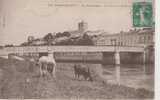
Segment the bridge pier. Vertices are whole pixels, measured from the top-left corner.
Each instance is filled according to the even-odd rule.
[[[116,80],[119,86],[120,84],[120,52],[116,51],[114,55],[115,59],[115,68]]]

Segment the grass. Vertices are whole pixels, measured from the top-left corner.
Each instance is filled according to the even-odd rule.
[[[124,99],[131,98],[139,98],[137,99],[146,98],[152,98],[154,97],[154,93],[150,91],[148,91],[144,89],[136,89],[128,87],[115,85],[107,83],[104,83],[100,81],[95,80],[94,82],[90,82],[82,80],[78,80],[74,79],[73,70],[74,69],[70,66],[66,66],[59,64],[58,65],[57,73],[57,78],[56,80],[54,79],[50,76],[42,78],[43,77],[39,77],[39,72],[38,67],[34,66],[34,65],[27,61],[19,61],[11,59],[10,60],[0,59],[0,68],[2,71],[2,75],[0,78],[0,98],[4,99],[9,98],[61,98],[67,98],[65,99],[75,98],[104,99],[120,98]],[[31,72],[31,68],[33,68],[32,70]]]

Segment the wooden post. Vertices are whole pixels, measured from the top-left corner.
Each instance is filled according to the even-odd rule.
[[[53,52],[48,52],[48,56],[53,58]]]
[[[120,84],[120,53],[116,51],[115,54],[115,64],[116,76],[116,80],[119,86]]]

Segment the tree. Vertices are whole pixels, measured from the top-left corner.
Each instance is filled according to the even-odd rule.
[[[20,44],[20,46],[29,46],[29,43],[27,42],[23,42],[25,43]]]
[[[47,33],[49,34],[45,35],[43,39],[47,41],[50,39],[53,39],[54,38],[52,34],[51,33]]]
[[[0,45],[0,49],[2,49],[4,47]]]
[[[85,33],[82,37],[82,38],[77,41],[77,45],[94,45],[94,43],[89,35]]]
[[[68,32],[66,31],[62,33],[62,36],[67,36],[68,38],[71,34]]]
[[[71,35],[69,32],[66,31],[62,33],[60,32],[56,33],[56,36],[55,37],[57,38],[65,36],[68,37]]]
[[[28,42],[32,42],[34,40],[34,36],[28,36]]]
[[[5,45],[5,47],[14,47],[14,45],[12,44],[9,44]]]
[[[61,34],[63,33],[59,32],[57,33],[56,33],[55,37],[57,38],[61,37]]]
[[[47,45],[51,45],[54,38],[54,37],[51,33],[47,33],[49,34],[45,35],[43,39],[45,39],[43,40],[47,42]]]

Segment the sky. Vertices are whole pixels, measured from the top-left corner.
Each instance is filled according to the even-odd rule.
[[[62,4],[77,4],[73,6],[54,6],[55,3],[54,0],[0,0],[0,45],[9,44],[20,44],[26,41],[28,36],[34,36],[37,38],[41,37],[48,33],[59,32],[61,32],[69,30],[75,30],[78,28],[77,23],[81,21],[82,20],[88,23],[88,29],[91,30],[103,30],[109,33],[113,34],[122,31],[127,31],[132,28],[132,0],[57,0],[56,3]],[[97,4],[101,6],[99,7],[91,7],[81,6],[80,3],[86,4],[90,4],[94,5]],[[127,5],[126,7],[122,6],[120,5]],[[106,5],[106,7],[105,7],[101,5]],[[110,6],[110,5],[114,5],[115,6]]]

